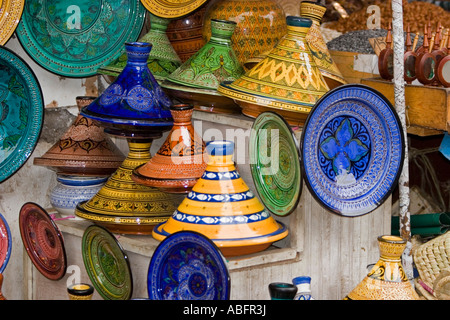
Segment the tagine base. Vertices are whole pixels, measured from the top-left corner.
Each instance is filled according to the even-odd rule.
[[[159,222],[146,222],[146,217],[130,216],[125,217],[113,216],[98,214],[93,213],[89,212],[82,207],[85,201],[80,203],[77,207],[77,216],[81,219],[90,221],[105,228],[109,231],[113,233],[135,235],[151,235],[154,228]]]
[[[165,92],[172,98],[184,103],[193,104],[194,110],[220,114],[241,114],[241,107],[235,103],[232,99],[221,95],[216,91],[209,89],[192,88],[172,83],[166,81],[162,86]]]
[[[137,172],[137,170],[134,170],[132,179],[137,183],[147,186],[156,188],[163,192],[172,193],[182,194],[186,194],[190,192],[196,183],[198,179],[197,178],[189,179],[181,179],[177,180],[171,179],[161,179],[149,178],[142,175]]]
[[[209,237],[220,250],[225,257],[233,257],[257,253],[265,250],[271,246],[275,242],[284,239],[288,234],[288,230],[282,223],[278,222],[278,230],[274,234],[261,237],[230,240],[213,239]],[[163,241],[167,236],[162,229],[164,228],[165,223],[161,223],[155,227],[152,233],[153,238],[159,241]],[[194,231],[202,234],[201,230],[186,230],[185,231]]]
[[[274,112],[282,116],[287,121],[290,126],[297,127],[303,127],[305,123],[308,116],[308,113],[289,111],[289,110],[267,107],[263,106],[241,101],[237,103],[239,103],[242,109],[242,114],[252,118],[257,118],[261,113],[266,112]]]

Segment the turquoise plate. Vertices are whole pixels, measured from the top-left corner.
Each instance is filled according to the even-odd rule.
[[[44,105],[40,86],[34,74],[27,64],[19,57],[15,53],[4,47],[0,47],[0,183],[8,178],[16,172],[27,160],[33,151],[36,145],[42,129]]]
[[[107,64],[120,56],[123,52],[123,43],[137,40],[144,24],[146,11],[139,0],[80,0],[76,1],[58,0],[30,0],[25,3],[21,21],[16,30],[17,35],[26,52],[38,63],[46,69],[56,74],[68,77],[85,77],[95,75],[99,67]]]

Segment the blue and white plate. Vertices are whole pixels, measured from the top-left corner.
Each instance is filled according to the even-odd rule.
[[[2,214],[0,214],[0,273],[3,273],[8,263],[11,253],[12,243],[11,232],[8,224],[6,220]]]
[[[366,214],[374,210],[386,200],[396,186],[402,169],[404,157],[404,139],[403,130],[396,111],[387,99],[377,91],[367,86],[358,84],[350,84],[338,87],[324,95],[317,103],[309,114],[302,133],[301,146],[303,176],[310,191],[323,206],[335,213],[345,216],[358,216]]]
[[[164,239],[157,247],[152,257],[148,272],[148,292],[150,300],[228,300],[230,293],[230,279],[225,259],[214,243],[209,239],[199,233],[191,231],[181,231],[173,234]]]

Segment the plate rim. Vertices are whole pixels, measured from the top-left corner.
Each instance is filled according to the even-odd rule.
[[[41,87],[37,77],[33,70],[24,59],[19,56],[12,50],[4,46],[0,46],[0,60],[7,54],[10,59],[14,59],[18,67],[21,64],[22,69],[28,73],[26,76],[35,82],[32,85],[27,81],[28,89],[33,89],[36,94],[30,94],[31,100],[36,99],[31,104],[30,110],[32,114],[26,120],[32,119],[26,123],[28,124],[32,123],[29,130],[25,133],[29,135],[24,139],[23,135],[21,139],[26,140],[24,147],[19,154],[15,151],[4,161],[0,163],[0,183],[1,183],[7,180],[13,175],[27,162],[37,145],[42,131],[44,119],[44,100]],[[8,167],[10,168],[5,168],[5,162],[14,164]],[[26,79],[25,74],[20,74],[25,80]],[[12,66],[10,61],[9,65]]]
[[[9,25],[8,32],[4,33],[5,37],[0,38],[0,45],[4,45],[7,43],[14,33],[21,19],[22,14],[25,2],[25,0],[10,0],[9,2],[10,6],[9,7],[16,5],[15,9],[18,11],[14,11],[19,15],[15,16],[11,16],[9,15],[9,11],[4,13],[8,13],[8,17],[5,18],[4,24],[0,23],[0,28],[4,28],[10,21]],[[0,18],[0,22],[2,22],[1,18],[5,16],[6,15],[1,15]]]
[[[51,280],[59,280],[65,276],[67,268],[67,255],[65,247],[64,240],[62,233],[56,224],[53,220],[49,215],[47,211],[38,204],[33,202],[27,202],[22,205],[19,214],[19,228],[23,244],[28,255],[35,266],[36,262],[35,261],[36,257],[32,254],[27,246],[23,232],[24,230],[23,221],[25,213],[25,209],[29,207],[33,207],[41,216],[43,218],[53,227],[56,233],[58,241],[61,246],[62,251],[61,253],[61,257],[63,261],[63,267],[61,272],[57,273],[57,277],[53,277],[48,274],[44,273],[40,268],[35,267],[39,272],[47,278]]]
[[[124,249],[113,233],[108,230],[104,227],[96,224],[90,224],[85,230],[81,239],[82,244],[82,248],[81,252],[85,267],[87,273],[98,293],[105,299],[109,300],[113,300],[108,294],[105,290],[99,289],[99,282],[98,278],[91,273],[93,269],[92,264],[88,261],[92,260],[90,254],[88,260],[87,242],[86,244],[87,238],[93,229],[101,232],[105,235],[110,238],[110,243],[116,245],[119,250],[123,255],[123,259],[125,262],[129,276],[130,282],[130,289],[124,300],[129,300],[132,296],[134,287],[133,284],[133,279],[130,264],[129,258]]]
[[[153,300],[163,300],[160,297],[153,293],[152,287],[152,283],[151,279],[154,272],[158,272],[159,271],[154,269],[157,268],[155,260],[168,243],[173,240],[184,236],[193,237],[199,239],[209,246],[208,251],[210,253],[212,248],[215,257],[219,259],[220,266],[227,278],[223,280],[226,287],[224,296],[226,301],[230,299],[230,289],[231,280],[226,260],[220,250],[214,242],[210,239],[204,235],[196,231],[185,230],[181,230],[173,233],[169,235],[164,239],[160,242],[154,251],[148,268],[147,277],[147,290],[149,298]]]
[[[303,190],[303,173],[301,167],[301,160],[300,143],[296,138],[292,128],[284,118],[284,117],[280,115],[274,111],[265,111],[258,115],[255,119],[251,129],[252,129],[249,140],[249,152],[250,170],[256,190],[261,200],[267,209],[272,213],[280,217],[284,217],[288,216],[294,212],[299,204],[301,195]],[[274,210],[272,210],[272,206],[268,206],[266,200],[265,202],[261,194],[260,188],[258,188],[257,178],[254,173],[254,169],[256,165],[251,163],[252,155],[251,151],[252,137],[256,134],[255,130],[255,126],[260,119],[263,119],[265,115],[270,115],[279,119],[285,126],[285,130],[291,134],[291,139],[292,143],[296,146],[296,152],[292,152],[295,154],[298,161],[299,185],[298,195],[295,200],[292,207],[284,214],[280,214]]]
[[[180,18],[191,13],[199,8],[209,0],[194,0],[190,6],[183,5],[186,2],[177,1],[181,4],[177,6],[170,6],[167,1],[161,0],[140,0],[144,7],[151,13],[159,17],[164,18]],[[166,5],[163,3],[166,2]]]
[[[337,87],[331,90],[322,96],[308,115],[303,128],[300,143],[300,149],[302,153],[302,159],[301,164],[303,177],[308,189],[318,203],[324,208],[339,216],[350,217],[358,217],[366,215],[378,209],[380,205],[382,205],[392,193],[394,189],[391,187],[379,200],[379,202],[373,209],[356,214],[345,214],[330,206],[321,199],[318,196],[311,185],[308,177],[306,174],[304,161],[303,157],[305,141],[304,142],[306,129],[311,120],[317,107],[326,99],[337,92],[351,87],[364,89],[371,92],[384,102],[387,107],[391,110],[394,120],[398,124],[399,132],[402,148],[400,156],[399,167],[395,177],[392,181],[392,186],[397,185],[403,169],[405,154],[405,139],[402,125],[398,113],[390,101],[379,91],[367,85],[363,84],[352,83],[350,84],[345,84]]]
[[[4,261],[0,261],[0,273],[3,273],[4,269],[5,270],[10,258],[12,249],[12,243],[11,232],[10,227],[7,221],[5,216],[3,216],[0,212],[0,221],[5,227],[7,233],[8,247],[6,255]]]
[[[145,23],[146,17],[146,11],[140,0],[130,0],[135,2],[135,6],[137,9],[134,15],[134,20],[140,20],[138,29],[134,24],[132,28],[125,28],[135,31],[129,31],[128,34],[122,42],[122,46],[117,45],[117,51],[112,54],[111,48],[108,52],[110,58],[104,59],[97,59],[87,67],[84,63],[76,66],[65,63],[61,70],[57,70],[62,64],[60,60],[56,58],[57,62],[55,64],[55,55],[50,56],[53,59],[48,59],[49,55],[47,51],[43,51],[39,41],[30,36],[29,26],[24,18],[26,10],[25,4],[22,15],[15,32],[21,46],[31,59],[45,70],[56,75],[71,78],[84,78],[94,76],[96,76],[99,68],[118,58],[124,51],[123,43],[137,40]],[[95,70],[87,71],[83,71],[83,69],[92,69],[96,66]],[[102,50],[103,54],[100,56],[105,58],[105,50]],[[35,51],[31,51],[33,47],[39,48]],[[49,63],[45,63],[45,61],[50,61]],[[134,37],[131,39],[131,34]],[[75,72],[77,70],[80,72]]]

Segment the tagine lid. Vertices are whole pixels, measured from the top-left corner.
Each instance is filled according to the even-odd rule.
[[[130,132],[140,130],[142,135],[146,130],[149,135],[163,131],[170,130],[173,124],[173,120],[170,113],[170,107],[173,103],[160,86],[148,68],[147,63],[148,57],[152,48],[152,44],[143,42],[131,42],[125,44],[127,55],[127,65],[119,75],[114,82],[109,85],[101,95],[90,104],[81,110],[81,114],[87,117],[101,122],[104,127],[116,129],[123,131]]]
[[[305,37],[312,24],[311,19],[302,17],[288,16],[286,20],[288,27],[288,32],[268,54],[265,58],[239,78],[232,82],[222,82],[218,89],[219,93],[234,99],[239,104],[241,102],[268,107],[275,109],[280,109],[303,113],[308,113],[317,101],[327,92],[329,88],[313,58]]]
[[[109,175],[117,169],[125,158],[123,154],[107,135],[104,133],[104,129],[98,122],[78,114],[73,123],[52,147],[40,157],[34,158],[34,165],[45,166],[59,173],[68,174],[99,175]],[[80,110],[89,103],[96,99],[96,97],[80,96],[75,99]]]
[[[225,256],[232,256],[261,251],[269,247],[273,242],[283,239],[289,234],[285,225],[276,221],[264,207],[242,178],[236,168],[232,159],[234,152],[234,142],[228,141],[214,140],[206,144],[208,155],[208,165],[203,174],[174,213],[167,221],[155,227],[152,233],[154,238],[161,241],[169,235],[181,230],[196,231],[211,239],[221,250]]]
[[[157,187],[159,182],[164,185],[164,180],[170,180],[199,179],[206,167],[205,154],[205,143],[200,136],[195,131],[191,121],[194,106],[186,104],[176,104],[171,107],[172,115],[174,119],[174,124],[165,141],[153,157],[147,163],[135,169],[133,180],[146,184],[151,184]]]

